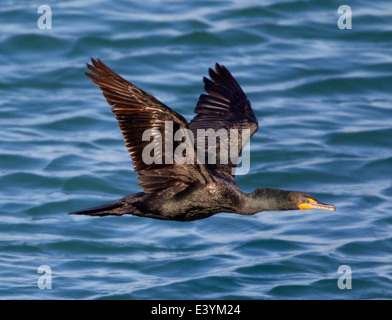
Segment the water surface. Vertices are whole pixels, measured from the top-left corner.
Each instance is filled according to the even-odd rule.
[[[38,29],[38,2],[5,0],[0,8],[0,129],[0,299],[388,299],[392,298],[392,206],[391,99],[392,77],[392,8],[389,1],[349,1],[353,13],[352,29],[340,30],[337,25],[339,1],[151,1],[67,1],[49,1],[52,11],[52,30]],[[115,200],[138,191],[137,180],[115,119],[97,87],[84,74],[89,57],[100,58],[121,75],[152,94],[190,120],[199,95],[203,92],[202,78],[216,62],[226,65],[236,77],[251,100],[260,128],[251,141],[251,168],[249,174],[237,177],[239,185],[248,192],[261,186],[309,192],[323,202],[336,204],[337,212],[314,210],[284,212],[266,212],[247,217],[224,213],[204,220],[185,223],[154,220],[130,216],[97,218],[65,215],[67,212]],[[338,289],[338,267],[348,265],[352,271],[352,289]],[[52,270],[52,289],[39,289],[37,269],[44,264]]]

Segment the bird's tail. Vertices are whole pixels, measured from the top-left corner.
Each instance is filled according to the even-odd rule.
[[[131,205],[123,200],[123,199],[117,201],[97,206],[82,210],[71,212],[67,214],[71,214],[82,215],[99,216],[103,216],[112,215],[119,216],[125,214],[132,214],[133,212],[136,208]]]

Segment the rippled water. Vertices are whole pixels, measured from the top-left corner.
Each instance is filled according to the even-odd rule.
[[[150,1],[54,1],[49,1],[52,11],[52,30],[40,30],[37,25],[39,3],[5,0],[0,8],[0,283],[0,299],[355,299],[392,299],[392,185],[392,124],[391,90],[392,86],[392,7],[390,1],[349,1],[352,11],[352,29],[340,30],[337,25],[339,1]],[[313,210],[285,212],[266,212],[247,217],[223,213],[204,220],[185,223],[155,220],[130,216],[97,218],[65,215],[70,211],[115,200],[138,191],[136,177],[115,119],[99,91],[84,74],[89,57],[100,58],[116,71],[191,120],[199,94],[203,91],[202,78],[216,62],[226,65],[237,78],[252,102],[261,127],[251,141],[251,169],[249,174],[236,178],[242,189],[249,192],[258,187],[271,187],[309,192],[324,202],[336,204],[337,212]],[[52,272],[52,289],[38,289],[38,267],[48,265]],[[352,289],[338,289],[338,267],[348,265],[352,272]]]

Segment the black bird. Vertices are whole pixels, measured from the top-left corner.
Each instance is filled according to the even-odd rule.
[[[263,211],[274,211],[308,209],[322,209],[335,210],[334,206],[321,203],[307,193],[268,188],[260,188],[251,193],[245,193],[241,191],[234,179],[235,161],[223,162],[220,157],[222,140],[216,141],[216,163],[203,164],[197,151],[197,142],[206,137],[198,137],[198,129],[212,129],[216,131],[223,128],[230,133],[228,139],[237,139],[237,160],[248,138],[241,136],[242,129],[249,129],[249,138],[258,130],[258,124],[249,100],[230,72],[222,65],[216,64],[215,70],[209,69],[210,79],[204,78],[205,90],[207,94],[201,94],[195,110],[196,116],[188,123],[186,119],[159,101],[154,97],[126,80],[113,71],[101,61],[92,59],[92,65],[87,64],[88,69],[94,73],[85,73],[101,90],[116,117],[128,150],[131,156],[135,170],[139,173],[138,180],[143,192],[129,195],[117,201],[70,213],[82,215],[99,216],[132,214],[138,216],[167,220],[188,221],[206,218],[221,212],[251,215]],[[142,138],[144,132],[149,129],[157,129],[163,139],[168,138],[169,134],[165,128],[167,121],[172,124],[173,130],[188,129],[193,133],[195,138],[191,146],[194,156],[193,161],[182,163],[175,161],[146,163],[143,159],[143,149],[152,142]],[[178,147],[185,140],[177,141],[170,136],[173,148]],[[231,129],[236,129],[240,132],[238,137],[231,137]],[[155,156],[166,154],[167,150],[157,150]],[[207,157],[210,151],[208,147],[201,152]]]

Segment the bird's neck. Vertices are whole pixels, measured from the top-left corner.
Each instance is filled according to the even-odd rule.
[[[283,190],[268,188],[261,188],[263,189],[258,189],[251,193],[244,193],[244,201],[241,214],[250,215],[263,211],[276,211],[291,210],[295,209],[293,206],[290,195],[291,191],[287,191]]]

